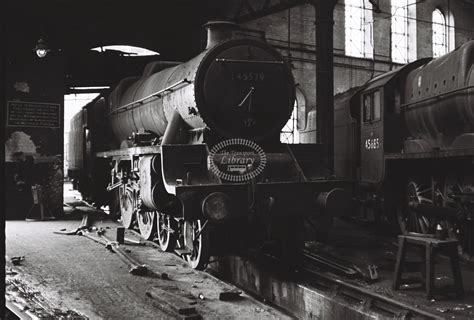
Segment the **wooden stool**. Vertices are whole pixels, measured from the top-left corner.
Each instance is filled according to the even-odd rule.
[[[427,299],[431,299],[436,292],[434,283],[435,277],[435,258],[437,253],[442,253],[446,255],[450,258],[451,265],[454,281],[454,289],[458,297],[462,297],[464,294],[461,272],[457,251],[458,241],[449,239],[441,240],[434,238],[403,235],[399,235],[399,245],[393,283],[392,288],[399,291],[400,285],[408,284],[402,280],[402,273],[407,249],[409,245],[420,247],[425,247],[425,254],[422,260],[425,264],[424,269],[422,266],[422,276],[425,277],[418,280],[425,286]]]

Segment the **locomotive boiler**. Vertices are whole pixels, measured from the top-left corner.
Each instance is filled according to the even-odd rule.
[[[289,261],[293,259],[301,246],[303,221],[309,217],[321,219],[320,230],[327,230],[328,217],[333,211],[340,210],[347,203],[344,190],[348,181],[325,178],[327,170],[322,166],[324,154],[320,145],[286,145],[279,142],[280,131],[291,115],[295,98],[295,86],[291,70],[278,52],[263,41],[235,36],[236,25],[228,22],[208,23],[208,45],[202,53],[183,64],[157,62],[146,66],[142,77],[123,79],[109,95],[100,97],[86,106],[73,120],[71,148],[70,176],[74,177],[81,192],[97,205],[109,203],[112,214],[116,206],[123,225],[128,228],[137,226],[144,238],[157,240],[164,251],[174,251],[186,259],[193,268],[205,268],[211,255],[217,255],[244,248],[265,248]]]
[[[391,223],[399,225],[403,233],[432,234],[441,230],[460,240],[460,252],[467,258],[474,256],[474,41],[469,41],[450,53],[436,59],[426,58],[411,63],[400,68],[378,76],[361,86],[335,96],[335,171],[338,176],[351,177],[358,182],[357,193],[361,203],[362,214],[384,219]],[[309,142],[308,135],[303,134],[302,141]]]
[[[474,47],[471,41],[454,52],[439,59],[435,59],[411,72],[407,76],[404,91],[404,97],[402,106],[404,110],[406,127],[411,138],[405,142],[404,148],[407,153],[422,152],[430,152],[437,148],[441,150],[473,148],[474,142],[474,72],[473,68],[474,58]]]
[[[188,62],[136,79],[132,78],[124,79],[112,93],[109,99],[110,119],[115,136],[121,141],[126,141],[131,132],[150,131],[159,136],[163,136],[175,113],[177,118],[181,119],[188,128],[198,131],[207,128],[221,137],[239,137],[260,141],[276,136],[289,118],[295,96],[293,78],[289,69],[277,51],[262,42],[248,39],[240,39],[214,46],[217,41],[231,32],[232,24],[219,23],[220,34],[216,40],[215,32],[210,31],[210,40],[206,50]]]

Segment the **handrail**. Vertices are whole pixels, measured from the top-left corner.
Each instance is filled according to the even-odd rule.
[[[120,111],[125,110],[132,106],[136,104],[138,104],[143,105],[144,101],[149,99],[153,97],[156,97],[161,98],[161,94],[168,91],[173,91],[173,88],[183,83],[192,84],[190,83],[193,83],[185,78],[163,89],[149,95],[138,100],[134,101],[131,102],[111,111],[109,115],[116,113]]]
[[[229,59],[218,58],[214,60],[217,62],[224,63],[238,63],[257,64],[283,64],[286,62],[282,61],[267,61],[251,60],[247,60]]]
[[[422,103],[425,103],[430,100],[435,100],[444,99],[453,95],[458,94],[463,91],[467,91],[471,89],[474,89],[474,86],[472,86],[468,85],[468,86],[463,87],[448,91],[430,97],[426,97],[422,99],[407,103],[401,104],[400,107],[405,109],[409,109],[409,110],[417,108],[421,106],[411,107],[414,105]]]

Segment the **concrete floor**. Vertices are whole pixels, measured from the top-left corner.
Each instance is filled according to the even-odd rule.
[[[101,245],[83,237],[60,235],[52,233],[61,229],[73,229],[79,226],[81,214],[67,216],[73,220],[35,222],[15,221],[7,221],[6,228],[7,279],[13,277],[36,289],[57,308],[76,311],[92,319],[153,319],[170,318],[168,314],[153,306],[153,301],[145,293],[153,287],[165,288],[177,287],[182,293],[197,298],[201,293],[206,300],[197,299],[196,310],[207,319],[283,319],[287,316],[245,295],[243,300],[234,302],[223,302],[218,299],[219,292],[235,287],[223,283],[206,273],[194,271],[188,268],[183,260],[172,254],[162,253],[156,248],[145,246],[126,246],[134,257],[142,263],[147,264],[155,272],[165,272],[170,275],[171,280],[134,276],[128,273],[128,267],[114,254],[109,252]],[[440,296],[431,301],[426,301],[422,289],[392,291],[391,286],[396,248],[386,235],[381,235],[351,223],[339,221],[332,231],[327,245],[319,247],[319,250],[354,264],[365,273],[369,264],[378,265],[379,280],[370,283],[353,280],[347,281],[412,306],[436,313],[450,319],[474,319],[474,265],[462,263],[463,280],[466,295],[463,299],[449,298]],[[441,257],[437,264],[437,286],[452,282],[448,260]],[[106,236],[113,240],[118,223],[111,221],[97,221],[95,226],[109,228]],[[80,198],[66,183],[64,195],[66,203],[80,202]],[[20,266],[12,266],[10,259],[14,256],[26,256]],[[8,276],[10,269],[18,274]]]
[[[171,279],[167,280],[151,277],[130,275],[128,267],[114,254],[108,251],[101,245],[84,237],[73,235],[61,235],[52,233],[62,229],[74,229],[80,225],[81,213],[76,211],[68,216],[68,220],[34,222],[6,221],[6,260],[7,280],[19,282],[40,292],[43,300],[63,311],[72,310],[91,319],[167,319],[171,316],[152,305],[156,302],[145,293],[155,287],[160,289],[178,291],[185,296],[196,299],[195,308],[200,315],[207,319],[288,319],[286,315],[244,294],[239,301],[225,302],[219,300],[219,293],[236,288],[219,280],[204,272],[195,271],[188,268],[185,262],[173,254],[160,252],[157,248],[148,246],[126,245],[132,256],[156,273],[166,272]],[[95,226],[107,228],[106,236],[113,241],[118,223],[111,221],[96,221]],[[71,190],[67,183],[65,189],[65,203],[80,202],[79,195]],[[19,266],[13,266],[10,260],[14,256],[26,257]],[[205,300],[198,298],[201,293]],[[127,237],[134,237],[129,233]]]

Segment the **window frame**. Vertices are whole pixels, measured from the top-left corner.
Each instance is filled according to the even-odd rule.
[[[374,57],[373,48],[373,29],[372,4],[367,0],[345,0],[344,5],[344,17],[345,25],[344,29],[345,39],[344,49],[345,55],[350,57],[371,59]],[[358,22],[358,28],[354,28],[352,15],[355,15]],[[358,39],[357,43],[353,42],[354,39]],[[358,4],[352,3],[357,1]]]
[[[433,57],[439,57],[449,52],[448,27],[445,13],[438,7],[433,10],[432,15],[432,53]],[[443,21],[435,21],[435,16],[437,16]],[[441,36],[437,33],[437,32],[441,32]]]
[[[409,49],[410,45],[409,38],[409,16],[408,7],[410,4],[410,0],[403,0],[404,2],[402,6],[393,4],[396,2],[401,0],[391,0],[391,12],[392,16],[391,23],[391,53],[392,61],[398,63],[408,63],[410,59],[409,54]],[[394,51],[398,50],[402,59],[398,59],[398,55],[394,55]],[[395,26],[403,26],[403,31],[399,32]],[[395,38],[399,38],[399,41],[395,42]],[[401,41],[403,46],[399,46]],[[401,15],[399,11],[403,11]],[[400,18],[402,21],[398,21]]]
[[[417,0],[392,0],[390,1],[391,8],[391,28],[390,33],[391,37],[390,44],[390,53],[391,61],[395,63],[404,64],[409,63],[418,59],[417,54],[417,12]],[[394,46],[400,42],[395,42],[396,37],[404,42],[403,51],[402,53],[397,55],[396,51],[399,50],[399,46]],[[397,26],[403,25],[403,33],[397,32],[395,30]],[[402,1],[404,2],[402,6],[398,4]],[[401,60],[399,59],[399,55],[403,55]],[[404,11],[401,15],[400,8]],[[402,23],[400,24],[399,19],[402,19]]]
[[[363,123],[367,124],[367,123],[371,124],[375,122],[381,121],[382,117],[382,92],[381,88],[375,88],[375,89],[362,93],[362,119]],[[375,117],[376,112],[376,108],[374,103],[376,99],[375,98],[376,92],[379,96],[378,101],[379,101],[378,106],[378,117]],[[369,111],[367,110],[366,101],[369,97],[370,105]],[[366,116],[369,115],[369,117]]]

